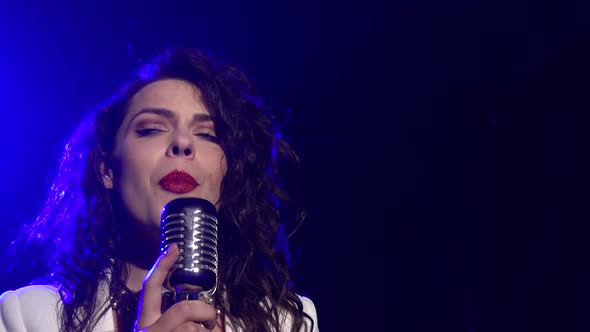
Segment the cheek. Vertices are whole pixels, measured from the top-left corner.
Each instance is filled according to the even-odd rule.
[[[121,207],[126,211],[120,211],[133,220],[142,224],[159,225],[159,212],[163,203],[158,200],[151,185],[151,179],[152,171],[156,162],[154,153],[147,149],[142,150],[134,149],[135,153],[127,153],[124,146],[118,151],[121,153],[116,163],[118,170],[115,174],[116,183],[114,188],[118,193],[121,200]]]
[[[227,165],[227,161],[224,154],[220,154],[222,155],[219,157],[218,165],[220,177],[222,180],[225,175],[226,175],[228,166]]]
[[[149,178],[149,171],[152,167],[154,163],[154,154],[148,149],[134,149],[132,154],[126,146],[120,149],[118,158],[118,171],[115,175],[121,187],[120,190],[124,192],[140,190],[142,186],[146,185]]]
[[[227,171],[227,164],[226,159],[222,151],[216,151],[210,155],[211,157],[207,159],[207,165],[206,163],[207,173],[207,182],[209,183],[208,190],[212,196],[218,200],[220,197],[221,184],[225,175]]]
[[[136,168],[138,168],[137,166],[141,164],[140,159],[137,155],[130,155],[125,149],[121,149],[120,157],[119,155],[118,160],[118,174],[119,180],[124,181],[128,179],[130,175],[136,174],[137,172]]]
[[[218,156],[216,165],[218,172],[217,170],[217,175],[219,179],[220,184],[221,183],[227,172],[228,165],[227,164],[227,160],[224,153],[222,151]]]

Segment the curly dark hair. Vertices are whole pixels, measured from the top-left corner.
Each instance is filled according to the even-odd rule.
[[[224,295],[218,292],[216,302],[233,323],[245,331],[280,331],[281,310],[292,316],[292,332],[312,325],[290,279],[286,230],[295,228],[303,219],[304,213],[297,195],[288,194],[283,168],[298,170],[300,162],[291,146],[277,134],[275,121],[270,115],[270,108],[264,107],[244,73],[235,67],[214,60],[195,48],[174,48],[166,51],[135,72],[119,92],[83,120],[66,145],[45,204],[36,221],[25,229],[28,242],[44,241],[48,253],[45,259],[51,262],[49,280],[59,288],[63,306],[61,317],[62,331],[91,331],[98,321],[111,307],[97,304],[97,290],[101,283],[108,283],[112,295],[122,290],[128,273],[122,251],[124,240],[117,212],[116,198],[103,186],[100,165],[110,158],[115,146],[115,134],[122,121],[131,98],[146,85],[161,79],[179,79],[189,82],[198,88],[214,122],[219,143],[225,154],[228,168],[221,187],[219,218],[219,283]]]

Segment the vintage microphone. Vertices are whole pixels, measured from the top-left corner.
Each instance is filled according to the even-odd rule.
[[[171,269],[168,280],[169,284],[174,290],[163,294],[162,309],[165,310],[175,303],[184,300],[192,300],[201,299],[214,306],[214,295],[217,289],[218,284],[217,213],[215,206],[209,201],[198,198],[178,198],[169,202],[163,207],[161,215],[161,251],[165,250],[175,242],[180,250],[178,259]]]

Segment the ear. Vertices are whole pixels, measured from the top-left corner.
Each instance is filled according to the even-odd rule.
[[[106,165],[106,161],[104,159],[100,164],[100,175],[103,185],[106,189],[113,189],[113,172],[111,168]]]

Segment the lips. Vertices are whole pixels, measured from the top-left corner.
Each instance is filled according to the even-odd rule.
[[[171,192],[181,194],[187,193],[192,191],[199,186],[198,182],[189,174],[183,171],[178,170],[174,170],[162,178],[159,183],[160,187],[165,190]]]

